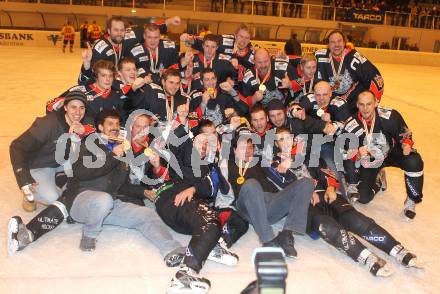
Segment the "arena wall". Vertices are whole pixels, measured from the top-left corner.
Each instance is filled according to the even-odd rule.
[[[192,11],[190,7],[186,10],[136,9],[136,13],[132,13],[130,8],[45,4],[0,2],[0,26],[4,27],[25,28],[60,28],[68,18],[78,25],[87,19],[90,23],[93,19],[104,28],[107,17],[114,15],[123,15],[129,17],[135,17],[140,19],[151,16],[161,18],[178,15],[184,20],[181,26],[171,28],[172,33],[179,34],[185,31],[188,23],[195,22],[208,23],[211,31],[219,34],[230,33],[234,31],[238,23],[242,22],[250,24],[254,27],[266,27],[270,30],[269,39],[288,39],[294,29],[299,35],[308,30],[321,30],[321,40],[327,35],[330,30],[339,28],[343,23],[310,19],[302,19],[231,14],[222,14],[220,18],[218,13]],[[358,49],[374,62],[436,66],[440,66],[440,53],[427,53],[433,51],[436,41],[440,42],[440,31],[423,29],[378,25],[361,25],[368,28],[364,39],[374,40],[378,43],[385,42],[391,43],[392,38],[396,36],[409,38],[409,43],[417,43],[423,52],[414,52],[365,48]],[[14,31],[0,29],[0,46],[61,46],[60,37],[53,36],[60,33],[53,31],[21,31],[18,33],[32,34],[36,40],[18,40],[6,39],[6,34]],[[282,43],[268,41],[264,47],[280,47]],[[304,45],[304,50],[315,50],[315,48],[322,48],[322,45]],[[79,46],[79,37],[77,37],[76,46]]]

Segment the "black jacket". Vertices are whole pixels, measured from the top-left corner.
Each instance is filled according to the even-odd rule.
[[[82,192],[88,190],[105,192],[111,195],[115,198],[123,200],[124,196],[134,197],[144,199],[144,187],[140,185],[131,184],[129,176],[129,167],[127,163],[117,158],[98,136],[100,135],[96,133],[90,135],[87,141],[95,143],[88,148],[83,141],[81,145],[78,160],[72,165],[74,177],[69,178],[66,191],[62,195],[61,200],[66,206],[69,211],[77,195]],[[90,164],[97,166],[92,168]]]
[[[36,119],[30,128],[12,142],[10,146],[10,157],[14,173],[19,187],[35,182],[30,173],[30,169],[43,168],[55,168],[61,166],[55,159],[57,141],[61,135],[69,132],[69,127],[65,120],[65,111],[61,110],[47,114],[48,115]],[[89,130],[93,129],[93,119],[86,117],[82,119],[82,123],[87,125]],[[66,145],[66,152],[71,149],[69,139]]]

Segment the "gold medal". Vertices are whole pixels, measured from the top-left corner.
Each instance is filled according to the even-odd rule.
[[[207,91],[210,95],[214,95],[215,91],[215,89],[211,87],[207,89]]]
[[[145,148],[144,153],[147,157],[151,157],[153,154],[153,152],[151,148]]]
[[[257,82],[259,85],[259,86],[258,90],[264,92],[265,92],[267,88],[264,84],[269,78],[271,73],[271,69],[269,69],[269,70],[261,82],[260,79],[258,69],[256,69],[255,77]]]
[[[247,119],[243,117],[240,117],[240,123],[243,124],[247,124]]]
[[[246,163],[244,167],[243,168],[243,163],[240,159],[239,163],[238,170],[239,177],[238,175],[236,182],[238,183],[236,184],[242,185],[245,181],[245,180],[244,176],[249,166],[249,162]]]
[[[124,140],[122,144],[123,144],[123,147],[124,151],[128,151],[131,147],[131,145],[129,141],[125,140]]]
[[[340,86],[340,81],[339,81],[341,74],[341,73],[343,66],[345,55],[345,53],[344,52],[338,66],[338,69],[336,70],[333,58],[333,56],[330,56],[330,62],[333,74],[334,80],[335,78],[334,86],[332,87],[332,91],[338,90]]]

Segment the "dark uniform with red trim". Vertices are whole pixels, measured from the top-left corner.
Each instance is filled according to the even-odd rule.
[[[130,56],[134,56],[137,61],[138,74],[141,76],[152,74],[152,78],[154,83],[160,83],[160,76],[163,71],[169,68],[178,69],[179,59],[178,52],[176,48],[175,42],[171,41],[172,40],[161,39],[159,43],[157,52],[151,52],[146,46],[141,43],[138,43],[130,49]]]
[[[286,105],[293,101],[300,101],[302,97],[310,93],[313,93],[313,85],[314,79],[304,79],[303,73],[299,64],[293,67],[290,58],[289,60],[289,64],[294,71],[288,72],[289,79],[291,80],[291,88],[289,97],[286,100]]]
[[[255,50],[249,42],[248,46],[241,51],[234,52],[235,39],[235,35],[231,34],[226,34],[224,35],[219,35],[220,40],[218,46],[217,53],[227,55],[238,60],[239,65],[240,65],[246,69],[254,68],[254,60]],[[203,38],[195,36],[194,44],[191,47],[203,53]]]
[[[210,63],[207,62],[206,67],[210,67],[216,72],[217,78],[219,84],[227,80],[227,78],[231,78],[232,80],[236,81],[238,76],[237,72],[230,62],[230,56],[223,54],[217,54]],[[204,57],[203,53],[198,53],[200,54],[194,55],[193,64],[193,77],[191,89],[195,90],[199,90],[203,89],[203,85],[201,84],[201,80],[200,73],[205,67],[204,61]],[[186,69],[186,67],[181,69],[182,74]]]
[[[95,63],[100,60],[105,60],[113,62],[116,68],[121,59],[125,57],[129,57],[134,59],[136,67],[138,70],[138,76],[145,76],[145,72],[139,70],[144,64],[144,59],[141,55],[137,54],[132,54],[138,52],[135,50],[133,50],[127,47],[125,43],[123,42],[117,46],[113,45],[108,38],[105,37],[96,41],[92,48],[92,57],[89,70],[85,70],[84,66],[82,64],[80,74],[78,79],[78,83],[85,84],[93,82],[92,68]]]
[[[267,106],[267,105],[272,99],[276,99],[280,100],[284,102],[288,94],[288,90],[279,88],[284,78],[286,73],[293,71],[289,67],[287,59],[271,59],[271,71],[267,80],[264,84],[266,88],[263,98],[260,102],[263,106]],[[260,85],[257,81],[256,76],[256,72],[255,68],[245,71],[239,85],[239,90],[242,96],[241,98],[251,107],[252,105],[252,97],[257,90],[259,90]],[[262,83],[265,77],[259,77],[260,83]]]
[[[368,150],[371,155],[356,162],[349,158],[344,162],[344,166],[347,173],[347,179],[350,184],[355,184],[359,181],[358,188],[360,196],[359,203],[367,203],[371,201],[380,188],[376,183],[376,177],[381,168],[388,166],[398,167],[404,171],[407,196],[416,203],[422,202],[423,193],[423,168],[424,164],[422,158],[414,148],[409,155],[403,155],[401,144],[406,143],[412,146],[414,144],[409,129],[400,113],[395,110],[378,107],[375,115],[374,126],[371,127],[372,121],[366,122],[358,112],[348,120],[344,128],[344,132],[353,134],[358,138],[359,147],[368,145]],[[370,130],[373,127],[373,135],[370,144],[366,139],[366,132],[364,129],[364,121]],[[357,170],[353,169],[357,166]]]
[[[242,103],[240,99],[239,102],[235,101],[233,97],[227,93],[217,88],[214,93],[214,98],[209,99],[208,103],[205,105],[202,104],[202,99],[203,91],[194,91],[190,93],[191,102],[190,103],[190,112],[193,113],[192,117],[196,117],[199,119],[206,119],[211,121],[217,126],[223,123],[226,119],[224,110],[228,108],[232,108],[238,112],[240,111],[236,105]]]
[[[62,108],[64,101],[64,97],[68,92],[77,91],[81,91],[87,96],[87,100],[86,115],[93,118],[97,117],[98,113],[105,109],[113,109],[119,112],[124,122],[126,117],[123,105],[126,98],[125,94],[123,93],[121,89],[117,89],[111,88],[106,91],[101,91],[94,83],[86,85],[78,85],[73,87],[69,89],[63,93],[58,97],[51,100],[47,102],[46,107],[46,112],[50,112],[55,111]]]
[[[144,109],[149,111],[156,116],[158,120],[163,122],[167,121],[166,103],[171,104],[167,96],[162,88],[156,84],[152,83],[150,84],[146,84],[141,88],[134,91],[130,91],[128,94],[128,98],[124,106],[125,109],[129,114],[135,110],[140,109]],[[181,94],[177,92],[172,99],[174,99],[173,111],[174,117],[178,105],[182,103],[186,103],[188,97]]]
[[[336,73],[338,71],[339,65],[342,60],[341,58],[336,59],[332,57],[329,49],[322,49],[315,53],[318,64],[317,76],[319,80],[323,80],[329,82],[333,90],[333,94],[339,96],[348,102],[351,113],[356,113],[356,101],[358,94],[365,90],[369,90],[375,95],[376,99],[380,100],[383,94],[384,88],[384,81],[378,69],[365,57],[354,49],[345,49],[343,62],[338,84],[336,82],[336,78],[333,73],[332,67],[330,62],[330,58],[333,58]]]
[[[338,97],[333,97],[325,108],[321,108],[324,113],[329,113],[332,121],[335,122],[344,122],[351,116],[348,107],[347,103],[342,99]],[[315,95],[312,93],[304,96],[300,99],[299,104],[305,111],[307,115],[309,115],[314,118],[319,119],[320,117],[317,112],[320,109],[316,101]]]

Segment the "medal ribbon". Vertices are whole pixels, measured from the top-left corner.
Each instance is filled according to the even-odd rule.
[[[256,78],[257,84],[258,82],[260,86],[264,84],[268,79],[270,77],[271,71],[271,67],[268,72],[263,79],[263,80],[261,83],[260,80],[258,70],[258,69],[255,70],[256,74]]]
[[[339,77],[342,70],[342,66],[344,61],[345,56],[345,52],[343,52],[342,57],[338,66],[338,69],[336,73],[336,71],[334,63],[333,56],[330,56],[330,62],[332,69],[333,75],[335,78],[335,83],[338,83],[339,81]]]
[[[241,159],[239,162],[239,168],[238,172],[240,176],[244,178],[244,176],[249,166],[250,162],[247,162],[243,168],[243,165]]]

